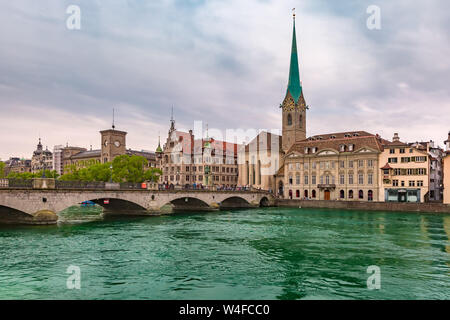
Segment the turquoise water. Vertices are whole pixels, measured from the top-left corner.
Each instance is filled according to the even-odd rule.
[[[95,209],[84,208],[63,213],[63,222],[56,226],[0,227],[0,299],[450,299],[450,215],[443,215],[274,208],[186,214],[144,218],[103,220]],[[67,269],[71,264],[81,269],[81,290],[70,290],[66,288]],[[381,290],[367,290],[367,266],[378,265],[381,271]]]

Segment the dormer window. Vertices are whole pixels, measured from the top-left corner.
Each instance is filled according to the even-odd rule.
[[[354,151],[354,144],[349,144],[348,149],[349,147],[349,151]]]
[[[333,135],[329,138],[334,139],[336,139],[336,137],[337,136]]]
[[[317,151],[317,147],[313,147],[312,149],[312,153],[314,153],[314,155]]]
[[[344,135],[345,138],[347,138],[351,137],[351,135],[347,133],[347,134]]]
[[[346,148],[346,146],[344,145],[340,145],[339,149],[340,147],[340,152],[345,152]]]
[[[305,147],[304,152],[306,153],[304,154],[309,154],[309,147]]]
[[[353,135],[354,137],[358,137],[359,135],[359,133],[354,133]]]

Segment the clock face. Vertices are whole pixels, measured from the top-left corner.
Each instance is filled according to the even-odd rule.
[[[120,142],[119,141],[115,141],[114,144],[116,147],[120,147]]]
[[[105,147],[108,146],[108,140],[104,140],[106,141],[104,143]]]

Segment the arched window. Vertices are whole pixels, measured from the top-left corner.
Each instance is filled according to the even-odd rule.
[[[299,117],[299,124],[300,128],[302,128],[303,122],[303,117],[301,114]]]
[[[349,199],[353,199],[353,190],[350,190],[349,193],[348,199],[349,197]]]
[[[364,198],[364,194],[363,190],[359,190],[359,199],[363,199]]]
[[[292,125],[292,118],[291,114],[288,114],[287,119],[287,123],[288,125]]]
[[[308,190],[305,190],[304,193],[304,197],[307,198],[308,198]]]
[[[373,201],[373,192],[374,191],[370,190],[368,192],[368,201]]]
[[[344,199],[345,198],[345,194],[344,190],[341,190],[340,193],[340,199]]]
[[[312,198],[316,198],[316,190],[312,190]]]
[[[298,190],[296,190],[296,197],[299,198],[300,198],[300,191]]]

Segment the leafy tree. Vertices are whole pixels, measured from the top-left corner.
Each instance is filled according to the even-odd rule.
[[[93,164],[85,168],[79,169],[74,165],[72,165],[66,168],[67,173],[60,177],[59,180],[72,181],[102,181],[107,182],[111,180],[114,182],[127,182],[140,183],[144,181],[150,181],[157,182],[162,172],[160,169],[147,167],[147,160],[145,157],[133,155],[122,155],[117,157],[111,162],[100,164]]]
[[[4,178],[5,174],[4,170],[5,166],[5,163],[2,161],[0,161],[0,178]]]
[[[7,178],[12,179],[27,180],[35,178],[41,178],[43,174],[42,170],[36,173],[26,172],[20,172],[22,173],[16,172],[10,172],[7,177]],[[45,177],[47,178],[51,178],[55,179],[59,176],[58,175],[55,171],[45,170]]]

